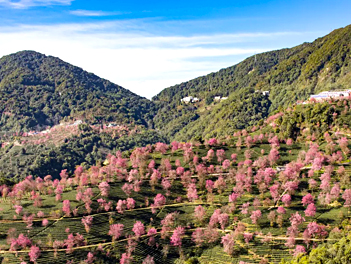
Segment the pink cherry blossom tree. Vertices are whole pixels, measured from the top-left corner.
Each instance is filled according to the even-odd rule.
[[[221,149],[218,149],[216,152],[217,159],[220,164],[225,158],[225,150]]]
[[[201,223],[204,220],[206,213],[205,209],[200,205],[199,204],[196,208],[195,206],[194,212],[194,216],[195,220]]]
[[[221,238],[221,242],[223,245],[223,249],[227,254],[232,255],[234,251],[235,240],[234,235],[232,232],[231,234],[227,234]]]
[[[184,236],[185,232],[185,228],[180,226],[178,226],[174,231],[172,236],[171,237],[171,241],[170,241],[173,246],[176,246],[181,247],[182,243],[182,236]]]
[[[175,223],[176,219],[178,215],[177,211],[166,215],[165,217],[161,222],[162,227],[161,234],[161,238],[165,239],[168,235],[172,228]]]
[[[157,230],[156,229],[152,227],[152,228],[149,229],[147,234],[148,238],[149,236],[148,245],[151,246],[155,245],[155,235],[157,234]]]
[[[134,225],[132,230],[135,234],[138,239],[140,236],[145,234],[145,228],[143,223],[139,221],[137,221]]]
[[[223,177],[221,175],[214,183],[214,188],[216,188],[220,194],[221,193],[226,189],[226,183]]]
[[[84,226],[87,233],[89,233],[91,227],[93,222],[93,217],[91,216],[83,216],[82,220],[81,220]]]
[[[316,213],[316,207],[314,203],[310,203],[310,205],[309,203],[305,211],[305,215],[307,216],[314,217]]]
[[[130,210],[135,208],[135,200],[132,198],[127,198],[126,203],[127,209]]]
[[[350,207],[351,205],[351,189],[346,189],[343,194],[342,197],[345,201],[344,203],[344,207]]]
[[[118,238],[122,236],[123,232],[124,225],[122,224],[113,224],[109,226],[111,227],[110,228],[108,234],[108,235],[112,236],[112,240],[114,241],[118,239]]]
[[[305,247],[300,245],[296,245],[296,247],[294,251],[293,256],[295,257],[299,255],[307,253],[306,252],[306,251]]]
[[[109,184],[105,181],[102,182],[98,185],[100,186],[98,186],[101,193],[101,196],[108,197],[110,188]]]
[[[149,255],[143,260],[142,264],[155,264],[154,257],[152,257]]]
[[[151,205],[152,209],[152,213],[156,213],[156,208],[159,207],[160,207],[166,204],[166,199],[163,195],[159,193],[159,194],[156,195],[154,199],[154,203]]]
[[[42,226],[45,227],[49,224],[49,221],[47,219],[43,219],[42,222]]]
[[[71,213],[70,201],[69,200],[65,200],[64,199],[63,204],[62,210],[65,215],[65,216],[70,217]]]
[[[262,216],[262,214],[260,210],[254,210],[256,211],[252,211],[250,218],[251,218],[253,224],[257,224],[257,222]]]
[[[194,200],[198,199],[197,191],[195,183],[192,183],[188,185],[187,192],[187,196],[190,202],[194,201]]]
[[[283,195],[281,199],[285,206],[288,207],[290,206],[291,202],[291,196],[288,194],[284,194],[286,195]]]
[[[84,262],[84,263],[89,264],[93,264],[95,259],[94,254],[91,252],[90,251],[87,255],[87,258]]]
[[[16,214],[20,215],[22,213],[23,209],[23,207],[19,205],[14,205],[15,210]]]
[[[307,206],[309,204],[314,203],[314,197],[309,193],[302,198],[302,202],[303,206]]]
[[[131,254],[129,253],[123,253],[120,260],[120,264],[131,264],[131,263],[133,259]]]
[[[268,154],[268,159],[270,163],[271,167],[272,166],[278,161],[280,157],[279,156],[279,152],[276,148],[272,148],[270,151],[269,156]]]
[[[128,203],[124,200],[119,199],[116,206],[116,211],[117,209],[118,213],[123,214],[126,209],[126,204]]]
[[[225,213],[220,213],[222,214],[218,215],[218,221],[220,225],[222,230],[224,230],[227,225],[229,221],[229,215]]]
[[[253,234],[251,233],[243,233],[243,235],[245,243],[249,244],[248,243],[253,239]]]
[[[39,257],[41,252],[39,247],[35,245],[34,245],[30,248],[30,252],[28,254],[30,258],[30,261],[35,262],[36,262],[36,261]]]
[[[347,155],[351,152],[350,151],[348,147],[348,141],[346,137],[342,137],[342,138],[338,140],[339,145],[344,154]]]
[[[202,246],[205,241],[204,229],[200,228],[196,228],[194,232],[192,234],[192,240],[195,244],[198,247]]]
[[[163,177],[161,184],[163,188],[166,192],[166,196],[169,196],[170,194],[170,190],[172,186],[170,181],[168,179],[164,178]]]

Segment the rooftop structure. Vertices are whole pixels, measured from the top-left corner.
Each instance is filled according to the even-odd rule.
[[[318,101],[319,100],[326,100],[331,98],[348,97],[350,95],[351,91],[351,90],[345,90],[343,91],[324,91],[318,94],[312,95],[311,94],[310,99],[314,99]]]
[[[196,97],[189,96],[184,98],[183,99],[182,97],[181,102],[186,103],[190,103],[190,102],[194,103],[200,101],[200,99]]]
[[[187,96],[189,97],[182,98],[181,101],[182,102],[188,103],[191,102],[192,99],[193,101],[193,97],[191,96]]]

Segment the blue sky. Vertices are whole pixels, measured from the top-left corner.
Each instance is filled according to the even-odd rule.
[[[186,1],[182,0],[174,1],[137,1],[47,0],[0,0],[0,56],[23,50],[32,50],[59,57],[66,61],[114,82],[143,96],[150,98],[164,88],[235,64],[256,53],[294,46],[305,42],[309,42],[328,33],[334,29],[351,24],[351,1],[298,0],[272,1],[228,1],[218,0]]]

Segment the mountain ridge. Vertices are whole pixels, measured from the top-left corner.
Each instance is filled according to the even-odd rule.
[[[0,59],[0,110],[1,114],[0,127],[6,130],[23,130],[38,129],[57,124],[65,118],[86,118],[93,122],[103,121],[108,122],[114,121],[124,123],[140,124],[146,126],[150,126],[154,108],[153,103],[146,99],[141,97],[122,87],[77,67],[65,62],[57,57],[49,56],[33,51],[23,51],[5,56]]]
[[[0,59],[0,110],[1,114],[0,128],[6,130],[42,128],[54,125],[65,119],[84,119],[90,123],[112,122],[142,125],[149,128],[154,128],[170,141],[175,140],[205,139],[210,137],[225,136],[223,132],[232,133],[237,129],[242,129],[242,124],[237,123],[245,121],[243,126],[252,126],[282,106],[291,105],[297,101],[307,99],[311,93],[329,90],[350,88],[351,78],[351,25],[334,30],[329,34],[310,43],[306,42],[294,47],[266,52],[249,57],[237,64],[203,76],[166,88],[150,100],[141,97],[124,88],[99,77],[80,68],[67,63],[58,58],[31,51],[23,51],[8,55]],[[233,107],[244,94],[265,90],[270,91],[269,97],[260,99],[250,106],[251,116],[247,116]],[[181,104],[181,99],[189,95],[199,97],[201,102],[193,104]],[[215,132],[209,130],[211,120],[222,120],[221,125],[217,127]],[[229,97],[226,103],[213,102],[215,96]],[[264,108],[260,109],[261,100],[268,100]],[[233,117],[238,115],[243,117],[236,120]]]
[[[218,96],[229,96],[229,100],[234,102],[241,91],[252,89],[258,91],[268,90],[270,103],[268,114],[272,113],[280,107],[294,104],[299,100],[306,100],[312,93],[326,90],[345,89],[350,88],[351,78],[351,25],[333,31],[329,34],[310,43],[304,43],[294,47],[262,53],[252,56],[233,66],[221,70],[165,89],[152,98],[159,109],[154,119],[155,128],[162,132],[171,139],[188,140],[198,138],[207,138],[215,136],[226,136],[222,133],[207,133],[204,128],[210,124],[206,118],[211,115],[211,111],[203,111],[203,109],[214,108],[218,110],[219,106],[213,106],[213,97]],[[237,127],[233,120],[225,117],[235,114],[229,108],[226,114],[221,116],[227,121],[216,129],[233,133],[234,129],[228,131],[227,126]],[[197,104],[182,104],[181,99],[187,96],[199,97],[202,102]],[[175,123],[182,124],[180,129],[172,129]],[[195,134],[188,134],[187,131],[199,129]],[[196,127],[196,123],[201,123],[201,127]],[[218,115],[215,119],[221,119]]]

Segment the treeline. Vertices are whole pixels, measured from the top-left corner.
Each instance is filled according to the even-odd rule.
[[[65,119],[82,119],[91,123],[112,122],[135,124],[140,124],[146,126],[152,126],[152,119],[155,113],[155,108],[152,102],[106,80],[100,78],[79,68],[64,62],[57,58],[30,51],[25,51],[0,58],[0,130],[9,131],[26,131],[43,129],[47,126],[52,126]]]
[[[327,243],[321,244],[317,247],[312,249],[309,254],[305,254],[305,252],[302,252],[296,256],[296,258],[290,261],[286,261],[282,260],[281,264],[313,264],[328,263],[339,264],[350,263],[351,259],[351,236],[347,233],[343,231],[336,227],[333,231],[334,231],[329,237],[330,241],[325,241]],[[343,227],[349,227],[351,223],[347,220],[343,220]]]
[[[155,127],[171,138],[185,138],[179,124],[193,125],[201,129],[197,134],[207,134],[204,129],[210,125],[212,111],[204,111],[204,107],[212,106],[214,96],[229,96],[226,105],[236,104],[236,96],[230,96],[249,88],[259,91],[270,91],[269,98],[271,105],[268,112],[273,113],[281,106],[286,107],[294,104],[299,100],[307,100],[311,94],[327,90],[350,89],[351,68],[350,57],[351,26],[335,30],[325,37],[318,39],[311,43],[305,43],[294,48],[268,52],[253,56],[236,65],[166,89],[152,99],[158,107],[157,114],[154,119]],[[198,103],[186,105],[182,104],[180,100],[187,96],[197,97],[202,101]],[[228,127],[235,126],[236,120],[227,120]],[[231,109],[227,107],[227,116],[231,115]],[[208,118],[198,119],[203,115],[209,115]],[[201,121],[201,127],[196,124]],[[246,120],[250,117],[251,111]],[[266,115],[263,111],[262,116]]]
[[[45,144],[39,144],[19,145],[12,143],[0,149],[0,176],[3,180],[10,179],[15,182],[29,175],[33,175],[43,177],[47,175],[51,175],[57,178],[62,169],[66,169],[70,174],[74,172],[76,166],[81,164],[85,166],[89,166],[103,163],[108,153],[114,153],[117,151],[125,151],[136,147],[140,147],[159,142],[165,142],[166,140],[153,130],[145,130],[118,138],[114,138],[111,134],[105,132],[97,133],[84,123],[80,127],[81,133],[70,138],[67,138],[64,143],[57,146]]]
[[[351,114],[350,112],[351,102],[348,98],[343,100],[332,101],[326,102],[314,103],[303,105],[297,105],[293,108],[284,109],[284,114],[277,118],[269,128],[272,129],[283,138],[291,138],[295,140],[302,136],[305,140],[306,137],[325,140],[325,133],[348,132],[351,125]]]

